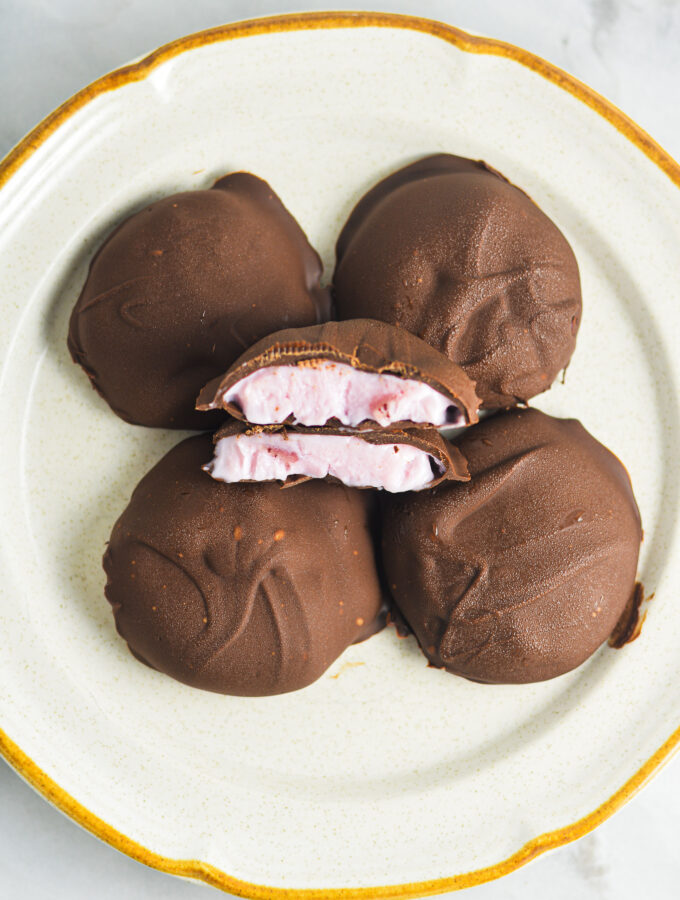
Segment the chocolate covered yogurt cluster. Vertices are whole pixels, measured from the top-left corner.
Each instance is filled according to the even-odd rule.
[[[414,635],[431,665],[478,682],[513,683],[550,679],[583,663],[621,624],[633,597],[642,529],[630,481],[623,464],[576,421],[557,419],[525,406],[549,387],[571,359],[581,318],[580,281],[574,253],[557,227],[526,194],[485,163],[442,154],[419,161],[382,180],[359,201],[339,237],[332,293],[321,287],[321,262],[297,223],[266,182],[247,173],[228,174],[210,190],[181,193],[161,200],[123,222],[100,247],[71,317],[68,348],[112,409],[129,423],[205,431],[178,444],[143,478],[114,528],[105,554],[106,592],[120,633],[139,660],[196,688],[251,697],[297,690],[317,679],[350,643],[367,639],[391,619]]]

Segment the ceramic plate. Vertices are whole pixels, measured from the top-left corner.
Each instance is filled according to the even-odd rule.
[[[0,545],[0,746],[11,763],[46,796],[105,840],[149,864],[254,897],[412,896],[471,884],[503,874],[545,849],[575,838],[601,821],[651,774],[679,741],[680,703],[680,550],[677,527],[680,366],[677,351],[680,317],[680,170],[648,137],[589,89],[523,51],[431,23],[385,16],[328,14],[235,25],[182,40],[94,84],[57,111],[7,158],[0,173],[1,322]],[[422,155],[444,151],[487,160],[528,191],[569,237],[580,263],[584,298],[583,326],[567,379],[536,404],[550,413],[576,416],[629,467],[646,527],[640,577],[654,598],[640,639],[620,651],[604,647],[579,670],[545,684],[485,687],[428,668],[414,642],[388,631],[348,651],[317,684],[299,693],[264,699],[230,698],[193,691],[136,663],[114,631],[99,562],[111,527],[141,475],[181,436],[127,425],[114,416],[67,357],[66,321],[96,246],[116,222],[158,197],[181,189],[206,188],[222,173],[246,168],[269,180],[319,249],[331,274],[335,235],[356,201],[375,180]]]

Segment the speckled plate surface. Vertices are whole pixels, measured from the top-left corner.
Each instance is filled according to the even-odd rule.
[[[254,897],[411,896],[459,887],[501,875],[540,852],[589,830],[632,793],[675,748],[680,720],[680,550],[677,527],[680,365],[676,351],[680,320],[680,169],[635,126],[587,89],[523,51],[415,19],[328,14],[230,27],[183,40],[85,90],[28,137],[0,168],[1,376],[0,489],[0,749],[27,779],[70,815],[112,844],[147,863]],[[111,527],[138,479],[181,436],[126,425],[111,413],[67,356],[66,322],[95,247],[116,222],[155,198],[179,189],[207,187],[222,173],[246,168],[269,180],[319,249],[330,274],[335,235],[355,201],[376,179],[421,155],[440,151],[485,158],[528,191],[565,232],[578,255],[583,281],[585,317],[568,377],[536,405],[552,413],[576,416],[623,459],[631,473],[646,529],[640,575],[654,599],[641,638],[620,652],[605,647],[579,670],[545,684],[505,687],[479,686],[427,668],[414,642],[387,632],[349,650],[316,685],[294,695],[252,700],[194,692],[136,663],[116,634],[104,596],[100,558]]]

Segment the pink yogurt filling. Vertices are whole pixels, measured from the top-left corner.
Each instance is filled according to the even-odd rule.
[[[286,436],[274,433],[249,436],[238,435],[222,438],[216,443],[214,459],[205,468],[215,479],[226,482],[284,480],[291,475],[306,475],[315,478],[334,476],[349,486],[378,488],[391,492],[416,491],[427,487],[442,471],[441,464],[426,452],[406,444],[373,444],[351,435],[308,435],[290,433]]]
[[[280,424],[292,417],[292,423],[307,426],[323,426],[333,417],[344,425],[354,427],[366,420],[373,420],[383,427],[402,421],[431,424],[436,426],[465,424],[463,414],[447,397],[425,383],[388,374],[378,374],[355,369],[350,365],[328,361],[313,365],[291,365],[273,366],[257,370],[236,383],[224,396],[224,400],[238,406],[248,422],[255,424]]]

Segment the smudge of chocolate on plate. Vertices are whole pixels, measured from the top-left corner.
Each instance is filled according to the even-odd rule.
[[[141,480],[113,530],[103,563],[107,576],[106,592],[120,633],[138,659],[180,681],[204,690],[247,696],[271,695],[296,690],[316,681],[347,646],[370,636],[384,625],[384,611],[372,540],[373,495],[320,481],[309,482],[292,491],[283,491],[275,484],[219,484],[200,469],[210,456],[212,447],[209,435],[198,435],[179,443]]]
[[[321,261],[297,223],[268,184],[253,175],[241,172],[219,179],[212,189],[185,192],[161,199],[124,221],[110,234],[93,259],[85,285],[71,314],[68,343],[71,354],[89,376],[94,387],[121,418],[136,424],[159,427],[205,429],[224,421],[224,414],[200,415],[194,408],[196,395],[207,381],[224,372],[247,347],[276,329],[319,323],[330,316],[330,297],[320,286]]]
[[[278,481],[285,487],[291,487],[315,479],[338,481],[356,489],[376,488],[391,491],[424,490],[451,480],[462,481],[469,480],[467,462],[457,447],[449,442],[434,428],[385,429],[374,431],[363,430],[354,432],[340,427],[304,428],[291,429],[281,425],[253,426],[233,419],[225,424],[214,434],[215,453],[213,459],[203,467],[215,480],[231,483]],[[377,455],[365,452],[367,446],[379,450]],[[355,460],[350,459],[353,451],[357,451]],[[419,477],[418,486],[412,486]],[[402,477],[410,480],[404,484]]]
[[[553,418],[535,410],[515,410],[490,417],[462,433],[456,443],[468,461],[471,479],[467,484],[449,483],[423,493],[383,497],[383,563],[392,596],[431,664],[475,681],[490,683],[522,683],[549,679],[579,666],[612,634],[633,592],[642,533],[639,513],[627,472],[619,460],[576,421]]]
[[[627,644],[636,640],[640,635],[647,613],[646,609],[643,613],[641,609],[643,602],[648,603],[653,599],[654,593],[645,598],[644,587],[641,583],[637,582],[627,604],[608,641],[610,648],[621,649]]]
[[[336,680],[343,674],[351,669],[361,667],[366,664],[362,661],[345,661],[341,666],[339,670],[334,674],[330,676],[331,679]]]
[[[284,330],[264,338],[244,353],[223,376],[215,379],[204,387],[197,400],[197,410],[224,409],[236,418],[267,425],[275,422],[294,423],[293,412],[284,418],[248,419],[240,405],[230,398],[244,381],[255,373],[283,366],[309,381],[311,376],[315,379],[310,391],[323,386],[323,378],[335,374],[339,385],[346,384],[355,372],[394,378],[376,380],[377,402],[390,403],[390,385],[397,390],[416,381],[437,393],[442,401],[442,422],[433,422],[424,416],[413,420],[392,419],[388,422],[367,418],[357,422],[356,427],[404,427],[411,424],[464,425],[476,422],[480,400],[475,394],[474,385],[462,369],[428,344],[403,329],[376,320],[358,319]],[[316,421],[304,421],[302,425],[313,426],[354,424],[337,415],[323,415]],[[331,400],[341,407],[347,395],[341,386],[339,391],[328,391]]]
[[[358,203],[339,236],[333,286],[338,318],[370,317],[398,325],[418,335],[466,370],[486,408],[511,407],[547,390],[572,357],[581,316],[581,290],[577,263],[570,245],[555,225],[524,192],[486,163],[441,153],[421,160],[390,175],[371,189]]]

